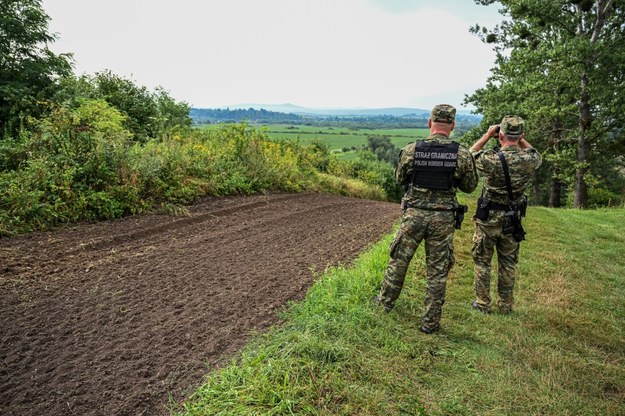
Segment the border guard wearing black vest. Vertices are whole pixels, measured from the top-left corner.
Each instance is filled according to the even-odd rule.
[[[394,307],[402,289],[408,266],[420,243],[425,239],[427,292],[425,302],[425,310],[421,318],[420,331],[429,334],[439,329],[442,309],[445,299],[447,276],[454,263],[453,236],[455,227],[459,229],[467,206],[460,205],[455,197],[458,189],[466,193],[472,192],[477,187],[477,175],[473,157],[467,148],[452,140],[449,136],[455,125],[456,110],[452,105],[443,104],[434,106],[429,121],[430,134],[428,139],[411,143],[402,149],[395,174],[397,182],[404,186],[405,192],[402,202],[403,214],[402,222],[390,247],[390,258],[379,293],[374,299],[374,303],[384,307],[388,312]]]

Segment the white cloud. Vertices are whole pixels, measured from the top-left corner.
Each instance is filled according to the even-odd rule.
[[[192,1],[87,0],[71,2],[64,0],[44,0],[43,6],[52,18],[51,29],[61,36],[54,48],[58,52],[74,52],[78,73],[110,69],[121,76],[131,76],[138,82],[149,87],[160,85],[171,91],[172,95],[195,106],[220,106],[245,102],[278,103],[290,102],[310,107],[331,107],[430,106],[444,96],[457,96],[455,104],[459,105],[463,95],[483,85],[494,57],[489,48],[467,32],[473,22],[444,9],[413,7],[410,0],[396,2],[394,12],[390,13],[371,0],[236,0]]]

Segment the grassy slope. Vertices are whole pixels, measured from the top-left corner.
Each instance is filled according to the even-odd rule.
[[[531,207],[525,222],[529,238],[522,245],[516,293],[517,306],[514,315],[483,315],[468,307],[472,299],[471,221],[466,221],[462,230],[456,234],[456,264],[450,275],[441,334],[426,336],[416,330],[424,299],[423,246],[418,252],[409,271],[406,286],[395,310],[387,315],[369,304],[378,287],[388,258],[387,249],[391,235],[375,245],[349,268],[328,269],[310,290],[305,301],[294,305],[285,313],[283,325],[255,338],[235,363],[212,374],[186,405],[184,415],[599,415],[624,415],[625,411],[625,259],[623,251],[625,237],[625,210],[574,211]]]

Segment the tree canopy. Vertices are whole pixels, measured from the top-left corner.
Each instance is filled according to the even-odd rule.
[[[61,85],[55,98],[56,102],[68,102],[73,107],[82,104],[83,99],[90,99],[103,100],[120,111],[127,117],[124,126],[133,133],[135,141],[144,142],[151,138],[159,138],[170,133],[174,128],[183,127],[190,127],[192,122],[189,116],[189,106],[184,102],[176,102],[165,89],[159,88],[152,92],[143,86],[139,86],[132,80],[118,76],[110,71],[102,71],[91,76],[85,75],[78,77],[66,77],[61,81]]]
[[[546,154],[548,173],[543,172],[550,183],[550,205],[559,206],[561,187],[572,192],[572,206],[580,208],[589,206],[589,193],[611,192],[622,199],[623,189],[621,184],[610,187],[609,177],[622,166],[623,161],[614,155],[613,150],[623,147],[623,129],[625,125],[625,51],[623,45],[625,29],[625,6],[622,1],[608,0],[554,0],[547,2],[539,0],[475,0],[479,4],[501,4],[500,12],[505,18],[500,25],[490,29],[477,25],[471,30],[485,42],[492,43],[497,54],[496,62],[486,86],[466,98],[466,102],[474,104],[485,117],[484,124],[496,124],[504,114],[518,114],[526,119],[530,128],[532,143],[539,146]]]
[[[35,115],[40,113],[49,98],[53,96],[58,78],[71,74],[71,54],[54,54],[48,47],[57,38],[48,32],[49,16],[43,11],[40,0],[0,0],[0,135],[5,136],[16,131],[19,127],[21,119],[24,115]]]

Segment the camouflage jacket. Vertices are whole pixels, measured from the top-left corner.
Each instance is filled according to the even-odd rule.
[[[473,158],[469,150],[465,146],[460,145],[458,151],[458,166],[455,171],[454,176],[455,182],[457,186],[449,190],[434,190],[417,187],[412,184],[412,180],[414,156],[416,142],[411,142],[401,150],[398,164],[395,173],[396,181],[403,186],[406,191],[402,201],[402,206],[409,207],[427,209],[454,209],[459,205],[456,198],[456,193],[458,189],[466,193],[470,193],[476,188],[478,178]],[[451,143],[453,140],[446,136],[441,134],[432,134],[426,139],[443,143]]]
[[[513,202],[521,202],[524,198],[524,193],[534,173],[542,163],[541,155],[533,148],[529,148],[524,150],[517,146],[510,146],[499,149],[503,153],[508,164],[511,184],[513,195]],[[476,167],[483,177],[484,184],[481,195],[497,203],[505,204],[509,202],[505,178],[502,165],[496,150],[482,150],[473,153],[475,160]],[[488,220],[496,222],[503,218],[503,211],[492,212]]]

